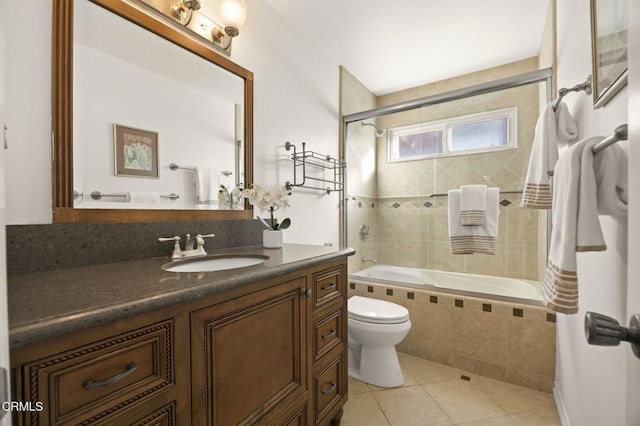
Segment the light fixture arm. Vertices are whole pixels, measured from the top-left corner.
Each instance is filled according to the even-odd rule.
[[[172,12],[174,17],[183,25],[188,25],[191,19],[194,10],[199,10],[201,6],[199,0],[182,0],[172,2],[171,7]]]

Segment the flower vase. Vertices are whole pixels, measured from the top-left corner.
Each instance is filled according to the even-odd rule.
[[[263,231],[263,248],[281,248],[283,239],[283,230],[274,230],[268,229]]]

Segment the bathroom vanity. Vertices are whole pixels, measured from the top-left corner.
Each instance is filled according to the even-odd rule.
[[[234,248],[224,253],[270,256],[262,265],[214,272],[169,272],[161,268],[170,262],[166,257],[12,276],[9,281],[11,357],[14,386],[13,399],[30,403],[31,410],[14,413],[15,425],[93,424],[222,425],[242,424],[315,425],[338,424],[347,395],[346,259],[354,250],[301,245],[285,245],[282,249],[270,250],[259,247]]]

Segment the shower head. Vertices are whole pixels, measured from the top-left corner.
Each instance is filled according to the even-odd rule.
[[[385,134],[386,130],[387,129],[381,129],[374,125],[375,124],[369,123],[361,122],[361,125],[362,127],[367,126],[371,126],[375,128],[376,130],[376,137],[381,137]]]

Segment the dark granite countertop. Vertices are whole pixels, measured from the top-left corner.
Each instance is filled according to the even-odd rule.
[[[183,273],[167,272],[160,267],[172,261],[165,257],[121,262],[12,276],[8,278],[8,289],[10,345],[15,348],[77,330],[112,321],[242,286],[250,283],[353,254],[354,250],[349,248],[338,250],[334,247],[286,244],[280,249],[265,249],[260,246],[254,246],[212,251],[209,255],[233,253],[264,255],[270,257],[262,264],[244,268],[213,272]]]

